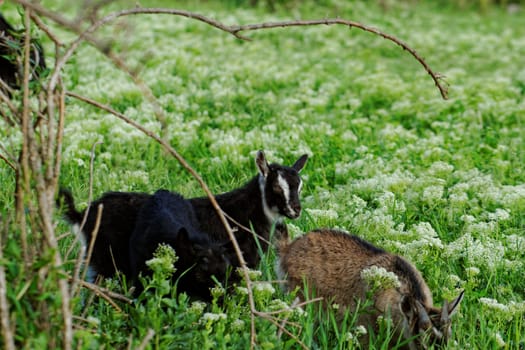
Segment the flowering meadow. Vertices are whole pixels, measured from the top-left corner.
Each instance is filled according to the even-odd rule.
[[[373,34],[343,26],[317,26],[282,28],[242,33],[253,40],[245,41],[196,20],[168,15],[141,15],[122,17],[98,31],[115,41],[115,50],[150,89],[165,113],[166,121],[158,121],[152,105],[130,78],[91,46],[82,45],[66,67],[63,78],[69,90],[108,105],[167,140],[203,178],[215,194],[238,187],[256,174],[255,152],[262,148],[270,162],[289,164],[306,152],[310,157],[303,171],[302,214],[298,220],[286,222],[293,238],[318,227],[341,228],[412,261],[423,274],[438,306],[465,290],[465,297],[452,323],[453,335],[447,349],[522,349],[525,345],[525,145],[525,7],[511,14],[504,8],[490,8],[484,12],[454,7],[439,7],[431,2],[391,2],[387,9],[372,1],[290,1],[270,12],[263,2],[254,7],[243,1],[189,1],[143,0],[140,6],[177,8],[194,11],[230,25],[298,19],[344,18],[373,26],[400,39],[416,50],[434,70],[444,75],[449,86],[449,100],[442,99],[430,76],[412,56],[391,42]],[[212,290],[213,302],[208,304],[175,295],[173,288],[162,289],[162,272],[148,282],[157,287],[153,297],[144,297],[135,305],[121,305],[121,311],[85,292],[75,302],[77,348],[134,348],[141,345],[151,349],[247,349],[250,344],[250,317],[245,284],[227,291],[219,285]],[[89,190],[91,149],[96,142],[93,170],[93,193],[96,198],[106,191],[147,191],[166,188],[190,197],[204,195],[197,182],[152,139],[108,113],[74,99],[67,98],[61,184],[71,189],[79,207],[86,208]],[[253,271],[255,304],[259,311],[285,311],[276,315],[278,323],[287,318],[287,333],[280,334],[278,325],[262,318],[256,318],[257,349],[298,349],[300,342],[313,349],[359,349],[358,337],[368,332],[367,325],[357,324],[355,315],[349,314],[344,325],[336,325],[333,312],[320,309],[318,302],[293,308],[295,293],[284,293],[274,271],[275,253],[273,248],[263,258],[259,270]],[[1,205],[12,206],[13,178],[9,168],[0,161]],[[64,255],[75,242],[70,228],[57,212],[57,228],[63,235]],[[7,149],[13,149],[21,137],[0,123],[0,143]],[[388,324],[380,334],[370,334],[373,348],[388,349]],[[43,1],[43,5],[73,17],[74,11],[66,1]],[[31,335],[27,348],[45,348],[46,334]],[[114,279],[105,286],[126,294],[126,287]],[[123,1],[101,9],[108,12],[127,8]],[[6,17],[17,18],[16,8],[5,8]],[[45,47],[52,61],[52,43],[44,42]],[[63,40],[72,40],[71,34],[63,31]]]

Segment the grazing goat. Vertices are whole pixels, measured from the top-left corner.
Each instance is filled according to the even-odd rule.
[[[159,190],[143,205],[138,214],[134,230],[129,241],[129,246],[131,278],[137,288],[141,288],[140,283],[136,283],[139,274],[150,275],[149,270],[146,265],[146,261],[152,258],[157,246],[162,243],[170,245],[176,252],[178,259],[175,265],[176,270],[173,277],[177,281],[177,290],[202,299],[210,299],[209,289],[215,284],[211,277],[213,276],[219,281],[224,282],[228,271],[229,262],[224,255],[226,247],[222,244],[212,243],[208,235],[196,229],[197,225],[195,214],[189,202],[181,196],[165,190]],[[228,245],[231,241],[226,241]]]
[[[0,13],[0,78],[10,89],[19,89],[22,80],[23,64],[23,50],[25,38],[23,32],[19,30],[15,30],[7,20]],[[31,39],[30,62],[30,78],[34,78],[38,79],[40,75],[46,68],[43,49],[39,42]],[[9,90],[0,84],[0,91]],[[9,91],[6,92],[10,95]]]
[[[456,312],[463,297],[463,292],[451,302],[445,300],[442,310],[434,307],[431,293],[421,274],[413,265],[403,258],[389,253],[355,236],[342,231],[322,229],[311,232],[289,243],[283,239],[280,243],[279,250],[278,273],[287,280],[287,288],[291,290],[305,286],[311,290],[302,295],[303,299],[313,295],[324,298],[326,302],[339,304],[341,314],[347,311],[355,312],[359,304],[366,307],[358,317],[359,324],[368,325],[378,332],[377,319],[379,315],[390,315],[396,330],[392,343],[402,337],[406,343],[404,347],[411,350],[424,348],[431,344],[445,344],[451,335],[451,316]],[[397,285],[371,287],[364,274],[373,266],[395,273],[399,282]],[[367,307],[365,302],[372,292],[372,305]],[[365,349],[368,345],[368,339],[363,337],[360,342]]]
[[[215,197],[220,207],[230,217],[230,223],[249,267],[255,267],[260,260],[257,244],[251,232],[246,232],[246,228],[252,228],[255,233],[264,239],[259,242],[263,250],[267,250],[269,237],[274,225],[277,236],[288,237],[286,226],[282,221],[283,216],[293,219],[299,217],[301,210],[299,195],[303,184],[299,175],[307,160],[307,154],[303,155],[290,167],[277,164],[268,164],[263,152],[259,151],[256,157],[256,164],[260,172],[242,187]],[[90,266],[99,274],[105,277],[115,275],[115,268],[126,275],[130,275],[128,246],[139,210],[152,195],[145,193],[123,192],[108,192],[91,204],[85,225],[82,230],[86,243],[90,243],[97,218],[97,207],[102,204],[104,208],[95,242]],[[211,241],[221,243],[230,239],[208,197],[188,199],[196,215],[200,231],[209,233]],[[60,194],[66,206],[65,216],[72,224],[80,224],[84,215],[75,209],[73,197],[67,190],[62,189]],[[226,254],[233,266],[240,266],[231,244]]]

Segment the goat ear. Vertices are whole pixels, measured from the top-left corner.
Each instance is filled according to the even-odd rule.
[[[417,299],[416,301],[416,306],[418,318],[418,325],[419,329],[424,330],[426,331],[432,327],[432,323],[426,309],[425,308]]]
[[[464,290],[463,290],[458,297],[457,297],[453,300],[447,303],[448,313],[448,317],[452,316],[459,308],[459,306],[464,296]]]
[[[265,153],[261,150],[260,149],[257,153],[256,158],[256,164],[258,168],[260,173],[266,178],[269,172],[269,166],[264,154]]]
[[[303,154],[293,165],[292,168],[299,172],[303,169],[307,161],[308,157],[308,155],[307,154]]]

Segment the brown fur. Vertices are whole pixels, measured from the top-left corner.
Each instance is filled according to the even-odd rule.
[[[337,303],[340,307],[340,316],[345,311],[355,312],[359,302],[363,303],[370,292],[369,286],[361,277],[361,271],[374,265],[395,273],[400,281],[400,287],[380,290],[376,291],[372,298],[372,305],[359,316],[358,324],[373,327],[377,333],[377,316],[389,314],[394,324],[398,326],[398,331],[393,338],[394,344],[400,336],[408,339],[423,332],[422,328],[430,333],[437,331],[439,342],[444,342],[450,334],[450,322],[448,318],[455,310],[461,300],[462,295],[449,304],[447,320],[441,324],[441,310],[433,306],[432,294],[419,271],[407,260],[378,248],[356,236],[337,230],[322,229],[313,231],[290,243],[282,241],[279,250],[279,271],[286,276],[288,289],[292,290],[298,287],[302,290],[304,285],[309,289],[301,298],[306,299],[313,296],[323,297],[327,304]],[[406,346],[410,349],[425,348],[422,336],[414,341],[409,341]],[[432,324],[426,324],[417,306],[422,306],[430,318]],[[367,346],[368,339],[360,339],[362,346]]]

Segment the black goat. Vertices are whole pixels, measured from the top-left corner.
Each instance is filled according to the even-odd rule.
[[[175,265],[176,270],[173,279],[178,280],[177,289],[192,296],[196,296],[202,299],[209,299],[210,295],[209,290],[214,284],[212,276],[224,283],[230,263],[224,255],[226,248],[224,244],[212,243],[208,235],[196,229],[197,225],[196,216],[190,203],[181,196],[165,190],[159,190],[143,205],[138,214],[134,230],[129,241],[129,246],[131,278],[137,288],[141,287],[140,283],[136,283],[139,274],[150,275],[149,270],[146,265],[146,261],[152,258],[159,244],[163,243],[171,246],[176,252],[178,259]]]
[[[0,14],[0,79],[4,81],[7,86],[12,89],[20,89],[23,74],[23,50],[25,38],[22,30],[17,30]],[[30,60],[30,79],[38,79],[40,75],[46,68],[43,48],[37,40],[31,39]],[[0,85],[1,90],[6,90]],[[10,95],[9,91],[6,92]]]
[[[245,228],[253,229],[256,235],[262,238],[259,242],[263,251],[267,251],[272,229],[275,226],[275,233],[278,238],[285,238],[289,235],[286,226],[282,220],[285,217],[292,219],[298,218],[301,212],[301,206],[299,197],[302,186],[302,181],[299,174],[307,162],[307,154],[303,155],[290,167],[277,164],[268,164],[263,152],[259,151],[256,156],[256,164],[260,172],[242,187],[226,193],[218,195],[215,198],[222,210],[231,219],[230,224],[235,231],[235,235],[239,243],[248,266],[252,268],[256,266],[260,260],[256,239]],[[228,234],[221,222],[216,211],[207,197],[200,197],[191,199],[201,229],[213,235],[212,239],[219,242],[228,239]],[[233,264],[239,266],[237,259],[232,251],[230,257]]]

